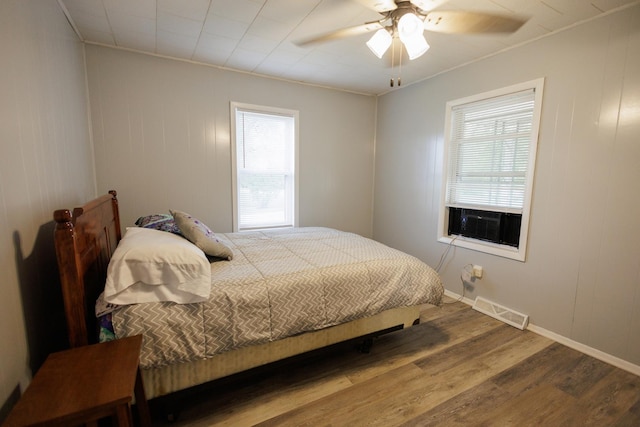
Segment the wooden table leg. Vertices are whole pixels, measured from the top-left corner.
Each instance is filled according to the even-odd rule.
[[[131,410],[130,405],[127,404],[123,405],[119,405],[116,409],[117,425],[120,427],[132,427],[133,425],[131,415]]]
[[[134,391],[139,417],[140,425],[143,427],[151,427],[151,421],[150,412],[144,389],[144,386],[140,369],[138,368],[136,376],[136,379]]]

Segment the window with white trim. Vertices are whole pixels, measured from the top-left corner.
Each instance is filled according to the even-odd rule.
[[[439,241],[518,260],[525,261],[529,218],[544,79],[533,81],[466,98],[448,102],[446,108],[445,137],[442,200],[439,218]]]
[[[234,231],[297,226],[297,169],[298,111],[236,103],[231,103],[232,139],[232,178],[233,187]]]

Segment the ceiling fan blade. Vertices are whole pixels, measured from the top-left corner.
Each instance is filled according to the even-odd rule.
[[[450,0],[410,0],[411,3],[423,11],[427,12],[435,9],[443,4],[448,2]]]
[[[345,28],[305,39],[294,41],[294,44],[301,47],[343,38],[363,34],[382,28],[384,27],[378,20],[373,22],[367,23],[361,25]]]
[[[397,6],[394,0],[355,0],[363,5],[368,8],[374,10],[379,13],[383,13],[388,11],[395,10]]]
[[[506,33],[515,32],[528,20],[523,18],[475,12],[454,11],[435,11],[427,14],[425,21],[425,29],[429,31],[444,33]]]

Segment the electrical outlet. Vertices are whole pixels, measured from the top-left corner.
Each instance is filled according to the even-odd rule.
[[[480,279],[483,275],[483,267],[479,265],[473,265],[472,272],[473,270],[473,277]]]

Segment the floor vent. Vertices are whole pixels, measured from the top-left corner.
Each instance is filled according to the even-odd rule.
[[[527,327],[528,321],[528,316],[505,307],[480,297],[476,297],[472,308],[480,312],[495,318],[519,329],[523,330]]]

